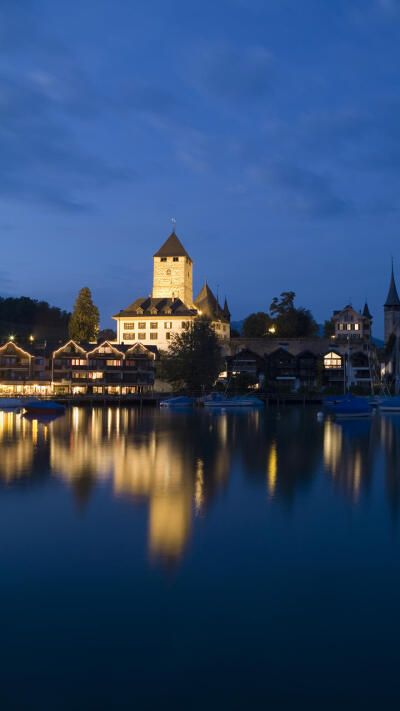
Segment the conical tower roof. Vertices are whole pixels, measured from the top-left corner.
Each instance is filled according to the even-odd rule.
[[[400,306],[400,300],[398,294],[394,277],[393,263],[392,261],[391,277],[389,290],[388,295],[386,301],[384,305],[385,307],[389,307]]]
[[[230,313],[228,305],[227,299],[225,296],[223,311],[224,315],[228,318],[230,318]]]
[[[364,307],[363,312],[362,310],[362,315],[367,318],[372,319],[372,316],[369,310],[368,304],[366,300]]]
[[[161,247],[153,256],[156,257],[175,257],[184,256],[188,258],[192,261],[182,244],[175,233],[173,231]]]
[[[204,315],[213,320],[220,319],[224,320],[226,317],[217,300],[207,283],[206,282],[194,302],[195,307]]]

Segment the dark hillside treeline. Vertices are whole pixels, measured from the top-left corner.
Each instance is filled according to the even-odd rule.
[[[67,339],[70,314],[57,307],[50,306],[46,301],[34,300],[28,297],[8,298],[0,297],[0,338],[3,343],[11,334],[17,339],[29,338],[31,334],[36,339]]]

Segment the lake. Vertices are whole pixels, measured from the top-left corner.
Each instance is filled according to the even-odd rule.
[[[65,416],[47,424],[11,413],[0,412],[0,618],[1,624],[0,709],[76,710],[80,709],[145,709],[388,708],[400,701],[400,531],[400,416],[374,416],[370,421],[337,422],[317,420],[317,409],[290,406],[277,410],[230,412],[169,412],[151,408],[71,408]]]

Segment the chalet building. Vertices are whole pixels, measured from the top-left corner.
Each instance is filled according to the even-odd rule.
[[[346,365],[346,384],[361,386],[369,391],[371,386],[370,351],[365,351],[362,344],[335,343],[318,339],[292,339],[278,344],[273,338],[269,343],[270,348],[267,353],[265,339],[253,339],[253,349],[249,348],[251,340],[246,344],[246,339],[239,339],[244,341],[242,349],[237,343],[233,346],[235,353],[226,357],[226,371],[223,375],[231,380],[240,375],[246,374],[251,376],[255,385],[266,381],[272,389],[281,387],[296,391],[300,387],[314,388],[322,385],[332,386],[336,389],[344,388],[345,368]],[[254,348],[259,340],[259,348]]]
[[[96,345],[92,343],[79,344],[71,340],[58,348],[51,344],[32,344],[22,347],[11,341],[0,347],[0,394],[15,394],[36,395],[53,393],[70,394],[94,394],[123,395],[148,392],[153,389],[154,379],[154,365],[156,357],[156,350],[138,343],[131,345],[116,345],[107,341]]]
[[[357,312],[349,303],[342,311],[334,311],[332,319],[335,329],[334,337],[338,340],[355,341],[364,341],[369,342],[371,338],[372,317],[369,311],[368,305],[366,302],[362,312]]]
[[[156,346],[160,349],[168,350],[172,335],[178,334],[187,329],[197,316],[204,315],[209,316],[216,334],[219,338],[227,340],[230,338],[230,316],[227,301],[222,308],[206,283],[195,300],[193,300],[193,262],[175,233],[173,231],[166,241],[153,257],[153,287],[152,294],[145,298],[138,298],[129,306],[121,311],[113,317],[117,323],[117,344],[131,344],[138,342],[148,346]]]

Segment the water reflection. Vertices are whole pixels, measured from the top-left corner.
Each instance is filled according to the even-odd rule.
[[[148,550],[150,555],[173,563],[181,558],[190,540],[196,516],[206,516],[210,506],[228,486],[230,473],[239,469],[242,481],[252,488],[259,486],[260,495],[281,505],[290,512],[300,492],[307,492],[319,476],[340,495],[354,505],[358,503],[362,494],[369,492],[374,477],[384,478],[386,495],[394,518],[398,516],[400,504],[400,474],[398,466],[400,451],[400,417],[373,417],[371,421],[338,423],[328,420],[318,423],[314,409],[299,408],[235,413],[198,412],[194,413],[173,413],[123,408],[89,409],[73,407],[64,417],[51,422],[38,422],[13,413],[0,412],[0,479],[5,485],[24,484],[51,477],[65,481],[71,490],[78,507],[83,513],[97,485],[110,482],[114,496],[145,503],[148,511]]]

